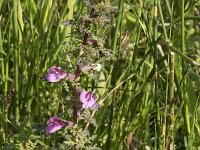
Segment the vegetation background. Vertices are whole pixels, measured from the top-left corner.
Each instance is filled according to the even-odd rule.
[[[191,150],[200,148],[200,109],[199,105],[200,91],[200,0],[194,0],[89,0],[0,0],[0,144],[2,149],[105,149],[109,150],[130,149],[186,149]],[[63,82],[52,84],[45,81],[45,76],[50,66],[60,66],[66,70],[73,71],[81,54],[88,56],[86,61],[92,63],[101,63],[102,69],[98,75],[92,73],[81,76],[80,86],[86,89],[95,89],[100,107],[98,112],[87,111],[85,115],[94,116],[93,124],[89,122],[87,116],[80,121],[79,126],[73,129],[64,129],[52,135],[47,135],[44,130],[47,120],[56,114],[69,120],[71,111],[71,101],[73,97],[70,88],[73,84]],[[83,39],[84,28],[88,30],[91,39],[96,41],[99,45],[91,47],[83,44]],[[86,21],[90,21],[87,27],[83,25]]]

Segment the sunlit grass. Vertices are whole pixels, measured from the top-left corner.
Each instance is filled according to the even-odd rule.
[[[89,28],[91,37],[103,40],[101,49],[106,49],[106,55],[95,56],[95,62],[101,63],[102,69],[96,83],[89,76],[81,76],[80,85],[86,89],[95,89],[100,107],[98,111],[91,113],[96,119],[98,125],[94,126],[89,122],[82,125],[85,130],[89,129],[91,135],[98,135],[94,144],[103,149],[132,149],[136,147],[143,150],[146,146],[155,149],[198,149],[200,145],[200,121],[199,117],[200,113],[199,105],[200,93],[200,35],[199,22],[200,2],[185,0],[178,1],[158,0],[140,1],[120,0],[108,2],[117,9],[110,13],[111,17],[107,23],[103,28],[99,24],[91,23]],[[74,71],[78,57],[83,53],[79,53],[82,25],[78,30],[72,25],[66,26],[61,23],[67,19],[72,20],[76,23],[77,19],[89,13],[83,1],[71,1],[53,0],[26,1],[14,0],[2,1],[0,3],[1,12],[0,17],[0,71],[0,143],[4,148],[17,146],[26,149],[41,148],[46,149],[57,144],[63,140],[57,134],[48,138],[44,131],[48,118],[57,114],[70,117],[70,105],[66,99],[72,95],[72,91],[66,92],[61,84],[51,84],[44,80],[49,66],[62,66],[65,70]],[[68,84],[69,89],[75,85]],[[106,4],[102,2],[102,8]],[[108,7],[108,12],[112,9]]]

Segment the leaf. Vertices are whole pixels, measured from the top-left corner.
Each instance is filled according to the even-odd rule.
[[[125,14],[128,20],[134,23],[138,20],[136,18],[131,12],[127,11],[126,11]]]
[[[196,106],[197,105],[196,102],[197,104],[197,99],[196,94],[193,87],[193,82],[192,84],[193,81],[188,77],[186,78],[187,82],[187,87],[188,99],[189,111],[190,115],[194,115]]]

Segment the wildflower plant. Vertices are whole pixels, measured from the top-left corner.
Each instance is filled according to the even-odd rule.
[[[100,149],[94,143],[96,136],[89,133],[88,126],[89,124],[96,125],[95,120],[90,112],[93,111],[98,111],[99,107],[100,107],[97,101],[98,97],[96,96],[95,89],[88,89],[81,87],[89,84],[87,83],[82,85],[82,78],[86,78],[90,82],[94,82],[91,80],[95,79],[95,82],[98,82],[98,75],[101,70],[102,66],[100,59],[106,55],[106,51],[110,51],[104,47],[104,42],[102,34],[104,32],[109,28],[103,28],[102,33],[96,34],[93,26],[100,26],[104,27],[109,24],[109,17],[114,9],[107,9],[112,8],[106,1],[98,2],[91,0],[84,0],[84,13],[77,16],[75,20],[66,20],[62,22],[63,25],[71,27],[72,31],[68,41],[64,43],[63,48],[66,52],[61,52],[61,58],[66,60],[64,65],[60,66],[66,66],[61,68],[58,64],[53,64],[56,66],[52,66],[47,70],[46,79],[47,81],[53,84],[55,83],[63,85],[64,91],[69,93],[69,103],[65,103],[63,107],[68,110],[63,112],[71,113],[70,115],[61,115],[68,118],[63,118],[56,116],[52,117],[47,121],[47,125],[45,129],[46,133],[51,137],[51,134],[59,134],[62,138],[61,143],[59,140],[59,144],[55,146],[61,149],[66,147],[78,149]],[[66,62],[70,64],[71,67],[65,67],[68,66]],[[73,65],[72,62],[76,62]],[[69,119],[66,122],[65,119]]]

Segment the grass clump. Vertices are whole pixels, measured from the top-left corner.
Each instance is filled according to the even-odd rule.
[[[82,1],[45,0],[33,1],[9,0],[0,2],[0,67],[0,144],[3,149],[63,149],[67,146],[73,149],[154,149],[186,149],[191,150],[200,148],[199,138],[200,128],[200,121],[198,117],[200,113],[199,105],[200,91],[200,63],[199,24],[200,2],[195,0],[165,1],[158,0],[136,1],[124,0],[114,1],[80,0]],[[66,124],[57,132],[49,135],[45,133],[47,119],[56,115],[64,119],[58,120],[60,124],[70,121],[74,123],[73,127],[65,128]],[[94,104],[100,104],[97,112],[95,106],[89,103],[95,109],[87,109],[80,97],[80,93],[84,91],[93,91],[97,97],[90,96],[90,100],[95,100]],[[47,83],[47,75],[60,78],[57,83]],[[60,66],[59,71],[50,74],[48,69],[52,66],[56,67]],[[67,74],[64,78],[59,76],[62,72]]]

